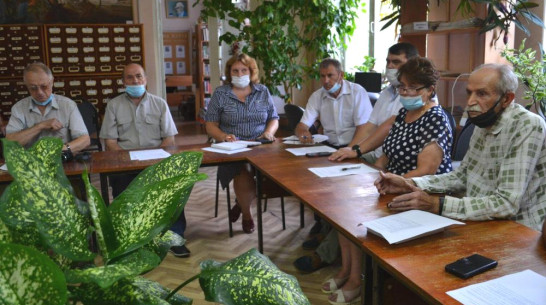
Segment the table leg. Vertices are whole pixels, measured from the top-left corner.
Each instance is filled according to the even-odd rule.
[[[256,182],[257,204],[257,213],[258,221],[257,219],[258,233],[258,242],[259,252],[263,254],[263,238],[262,217],[262,176],[259,170],[255,169],[256,175]]]
[[[108,175],[103,173],[101,173],[100,176],[101,192],[105,205],[108,206],[109,204],[109,197],[108,186],[109,188],[108,181]]]
[[[381,268],[376,262],[372,260],[373,285],[373,300],[372,304],[377,305],[382,304],[383,302],[382,297],[383,293],[384,277],[384,272]]]
[[[362,304],[369,305],[373,303],[373,276],[372,259],[370,255],[363,253],[362,256],[362,268],[363,272],[362,283],[362,295],[364,296],[362,299]]]

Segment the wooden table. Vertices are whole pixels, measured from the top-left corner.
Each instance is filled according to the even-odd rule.
[[[389,245],[387,241],[372,234],[367,234],[365,227],[359,224],[363,222],[391,214],[385,206],[394,195],[380,196],[373,185],[373,181],[377,178],[378,174],[355,175],[327,178],[321,178],[306,169],[313,167],[339,165],[324,158],[297,157],[284,150],[283,145],[277,145],[272,149],[249,157],[249,161],[263,175],[267,176],[307,205],[335,227],[342,234],[361,247],[368,259],[364,270],[367,275],[373,274],[373,282],[369,277],[365,277],[366,294],[365,303],[381,304],[382,279],[385,271],[390,274],[420,296],[425,301],[432,304],[460,304],[456,300],[447,295],[448,291],[528,269],[546,276],[546,250],[541,241],[539,232],[512,221],[503,220],[480,222],[466,222],[468,225],[452,227],[441,233],[396,245]],[[496,268],[466,280],[460,279],[444,271],[444,266],[456,260],[477,253],[497,260],[499,264]],[[258,234],[262,231],[259,220]],[[259,202],[258,209],[262,208]]]

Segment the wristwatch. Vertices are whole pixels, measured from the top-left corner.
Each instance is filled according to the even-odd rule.
[[[359,158],[362,156],[362,151],[361,153],[360,147],[357,143],[356,145],[352,146],[352,150],[355,151],[356,151],[358,159]]]
[[[66,149],[67,151],[71,151],[71,149],[69,143],[65,143]]]

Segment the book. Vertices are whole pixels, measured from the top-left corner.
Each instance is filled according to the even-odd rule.
[[[453,225],[464,225],[464,223],[445,217],[419,210],[409,210],[411,211],[402,212],[363,223],[369,232],[384,238],[391,244],[397,244],[443,231],[447,227]]]

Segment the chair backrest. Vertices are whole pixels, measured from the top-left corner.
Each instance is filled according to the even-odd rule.
[[[452,137],[454,141],[455,140],[456,134],[456,124],[455,120],[453,116],[449,111],[442,107],[444,113],[448,119],[452,133]]]
[[[460,133],[457,139],[456,144],[453,151],[452,158],[453,161],[461,161],[464,157],[468,149],[470,140],[474,130],[475,126],[475,125],[469,122],[467,122],[467,123],[463,128]]]
[[[292,104],[285,104],[284,107],[285,112],[288,122],[289,127],[291,132],[295,132],[294,131],[297,125],[300,121],[304,113],[304,109],[302,107]]]
[[[381,92],[381,84],[382,82],[381,73],[373,72],[355,72],[355,82],[365,88],[367,92],[377,92],[377,93]]]
[[[100,130],[99,119],[99,115],[97,110],[94,105],[83,98],[83,102],[77,104],[78,109],[81,114],[91,139],[91,143],[90,148],[85,150],[95,150],[102,151],[102,145],[99,136]]]

